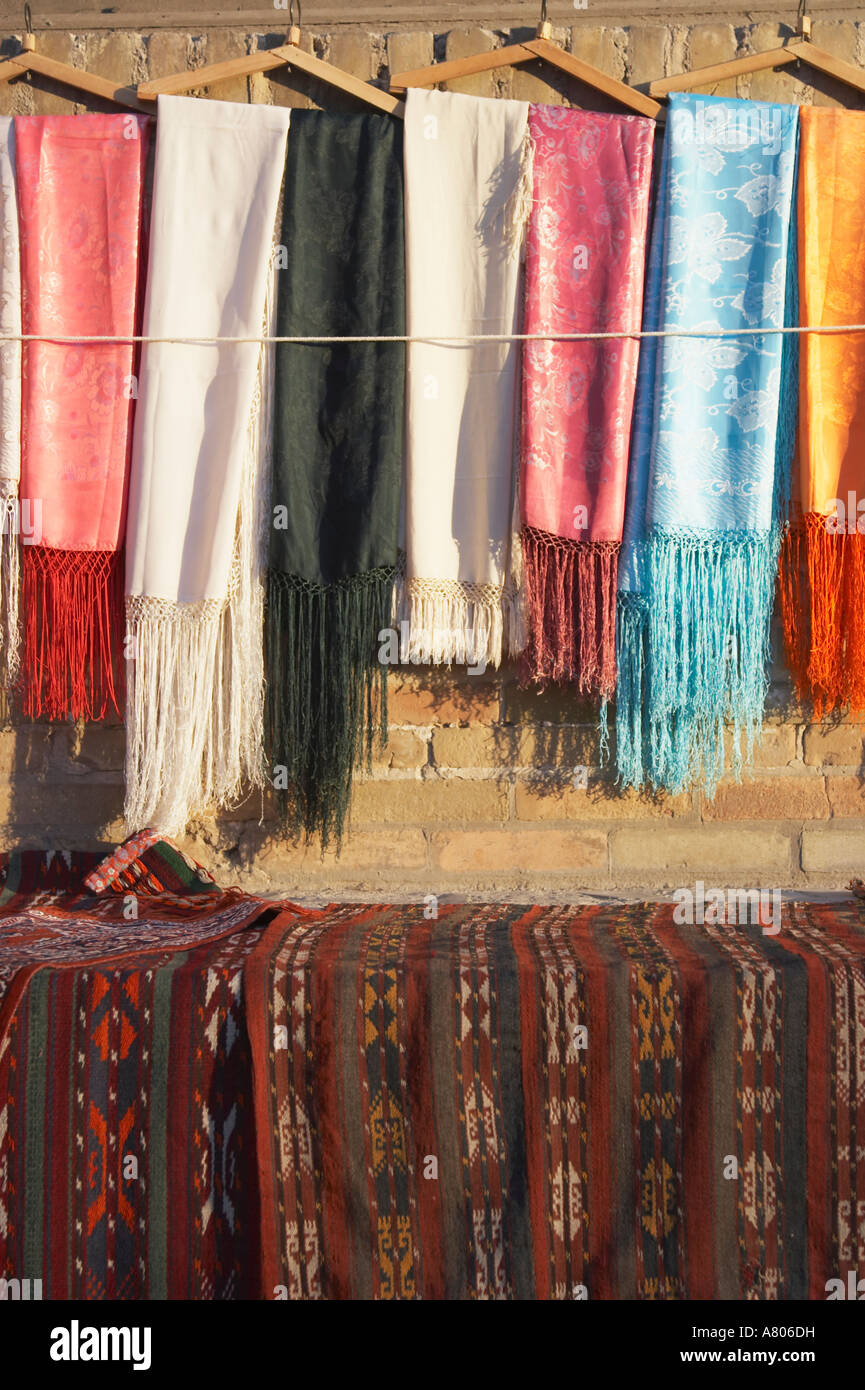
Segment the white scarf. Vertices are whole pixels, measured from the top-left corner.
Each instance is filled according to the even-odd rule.
[[[0,525],[0,662],[4,684],[16,675],[19,658],[18,616],[19,582],[19,496],[21,441],[21,343],[0,341]],[[0,117],[0,334],[21,334],[21,283],[14,150],[14,119]],[[28,510],[25,524],[31,526],[34,520]]]
[[[237,799],[245,786],[263,785],[263,577],[269,484],[266,385],[272,352],[254,343],[205,345],[149,344],[143,350],[131,472],[127,549],[127,823],[135,830],[148,825],[179,834],[193,816]],[[148,280],[143,329],[145,336],[259,336],[270,331],[268,291],[274,230],[290,115],[282,108],[160,96]]]
[[[407,388],[406,593],[410,618],[409,659],[439,663],[500,664],[505,637],[512,653],[523,644],[512,539],[520,346],[515,343],[446,346],[413,342],[409,347]],[[407,95],[405,130],[407,281],[407,331],[411,337],[515,333],[519,324],[520,243],[531,196],[527,103],[411,89]]]

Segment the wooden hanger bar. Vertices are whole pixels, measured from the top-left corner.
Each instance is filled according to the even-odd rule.
[[[849,86],[865,93],[865,71],[817,47],[808,40],[795,39],[788,46],[800,60],[826,74],[834,77]]]
[[[688,90],[696,86],[709,85],[737,75],[792,64],[797,60],[796,55],[790,47],[784,47],[712,65],[673,77],[656,80],[650,84],[649,91],[652,97],[662,97],[673,91]]]
[[[545,21],[538,26],[538,34],[533,40],[396,74],[390,78],[390,91],[402,93],[409,88],[434,87],[442,83],[483,72],[510,66],[514,67],[540,59],[601,92],[642,115],[655,118],[663,111],[658,102],[608,75],[601,70],[571,55],[550,40],[551,26]]]
[[[531,53],[569,74],[648,117],[656,117],[661,109],[656,101],[608,75],[596,67],[570,54],[544,38],[537,38],[522,45]]]
[[[198,87],[213,85],[233,77],[245,76],[285,66],[284,60],[279,54],[279,50],[268,51],[227,60],[139,84],[137,90],[138,97],[143,100],[155,100],[158,95],[178,95]]]
[[[326,83],[336,86],[385,112],[399,116],[404,114],[404,104],[391,93],[375,87],[371,84],[313,56],[297,46],[289,44],[272,51],[280,53],[285,63],[298,68]],[[334,73],[339,73],[339,84],[334,81]]]
[[[292,27],[285,45],[142,83],[137,88],[138,98],[153,101],[160,95],[177,95],[231,78],[269,71],[285,66],[297,68],[328,85],[345,92],[386,113],[401,117],[405,105],[391,93],[382,90],[308,53],[299,46],[300,30]]]
[[[501,48],[406,71],[392,76],[389,83],[391,92],[401,92],[410,88],[433,87],[437,84],[506,66],[515,66],[528,61],[537,55],[530,54],[524,43]]]
[[[824,51],[810,42],[811,18],[803,13],[799,18],[796,35],[781,47],[706,67],[670,78],[660,79],[650,84],[649,92],[652,97],[663,97],[673,91],[684,91],[711,84],[754,71],[785,66],[801,61],[861,92],[865,92],[865,71]]]
[[[47,57],[36,51],[33,34],[26,34],[22,43],[22,52],[0,63],[0,82],[7,81],[31,71],[64,85],[139,112],[146,112],[147,108],[138,101],[132,88],[112,81]]]

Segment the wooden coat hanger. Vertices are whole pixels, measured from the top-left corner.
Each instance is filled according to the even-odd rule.
[[[133,88],[112,81],[42,55],[36,50],[29,2],[24,8],[26,33],[22,41],[22,53],[0,62],[0,82],[5,82],[29,72],[37,73],[59,83],[124,107],[145,113],[148,109],[137,100]]]
[[[824,51],[810,42],[811,20],[804,12],[804,4],[800,4],[796,35],[779,48],[713,65],[671,78],[660,79],[649,84],[649,92],[654,97],[663,97],[673,91],[685,91],[746,73],[788,65],[801,61],[865,94],[865,71]]]
[[[300,46],[301,36],[300,24],[294,25],[294,0],[290,2],[290,27],[285,45],[139,84],[137,91],[139,99],[154,101],[158,95],[176,95],[234,77],[244,76],[288,66],[300,69],[330,86],[348,93],[376,108],[399,117],[403,116],[404,104],[389,93],[305,52]],[[298,21],[301,21],[301,8],[298,0]]]
[[[573,56],[551,41],[551,25],[546,17],[546,0],[542,0],[541,13],[535,39],[467,57],[439,63],[393,75],[390,82],[390,91],[401,93],[411,87],[432,87],[447,81],[502,67],[515,66],[540,59],[612,98],[641,115],[657,118],[663,109],[657,101],[611,77],[598,68]]]

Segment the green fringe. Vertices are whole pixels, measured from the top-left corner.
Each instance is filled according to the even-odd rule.
[[[318,585],[272,569],[268,575],[266,638],[267,684],[266,729],[271,778],[280,766],[287,770],[288,787],[278,789],[281,817],[291,832],[308,840],[318,833],[323,850],[334,839],[340,847],[351,795],[352,774],[358,766],[370,770],[373,748],[387,739],[387,665],[379,661],[378,632],[391,625],[394,567],[383,567],[328,585]]]

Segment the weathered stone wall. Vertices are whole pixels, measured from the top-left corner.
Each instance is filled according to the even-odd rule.
[[[682,23],[652,21],[616,26],[592,21],[592,0],[588,0],[586,18],[570,26],[554,25],[553,38],[579,56],[629,84],[642,87],[653,79],[774,47],[792,32],[790,24],[769,19],[756,22]],[[107,30],[103,27],[75,31],[37,30],[38,51],[52,58],[125,83],[136,83],[284,43],[287,24],[286,11],[273,9],[273,26],[259,33],[236,27],[201,29]],[[351,27],[343,22],[331,32],[303,31],[305,48],[365,79],[387,84],[389,75],[444,58],[454,58],[529,38],[534,31],[526,26],[507,30],[473,27],[413,30],[400,27],[390,32]],[[819,104],[862,105],[852,91],[804,66],[750,74],[714,86],[718,94]],[[592,99],[580,84],[540,64],[483,73],[453,84],[451,89],[526,100],[589,103]],[[229,100],[265,102],[295,106],[350,106],[350,101],[300,75],[278,72],[233,80],[197,93]],[[97,109],[98,102],[79,104],[71,92],[40,78],[0,85],[0,114]],[[833,54],[865,67],[865,19],[824,17],[813,20],[812,42]],[[14,51],[21,10],[17,7],[10,35],[0,43],[0,60]]]
[[[410,667],[391,678],[391,739],[371,778],[358,780],[351,826],[340,856],[286,843],[258,797],[231,814],[195,827],[188,847],[223,876],[257,888],[309,896],[408,896],[430,893],[568,900],[580,892],[654,896],[699,879],[718,886],[839,888],[865,867],[865,746],[862,730],[845,723],[815,727],[795,705],[779,665],[771,716],[753,770],[740,784],[724,784],[711,805],[701,793],[655,798],[618,794],[602,773],[593,713],[565,694],[520,691],[512,670],[478,677]],[[23,844],[88,845],[121,837],[123,731],[120,725],[96,728],[29,726],[0,734],[0,789],[4,847]],[[624,81],[643,86],[656,77],[778,45],[790,28],[775,21],[601,25],[588,19],[555,32],[557,40]],[[39,32],[42,53],[130,84],[284,41],[284,15],[277,14],[271,32],[255,34],[242,29]],[[386,83],[390,73],[527,37],[531,31],[469,28],[375,31],[341,25],[332,32],[305,33],[307,48],[364,78]],[[804,67],[753,74],[716,88],[741,97],[862,106],[852,92]],[[583,88],[538,66],[485,73],[454,86],[485,95],[598,105]],[[231,100],[351,108],[351,103],[299,76],[279,72],[226,83],[202,94]],[[39,78],[0,86],[0,112],[63,112],[98,108]],[[825,18],[814,20],[813,42],[865,67],[865,21]]]

